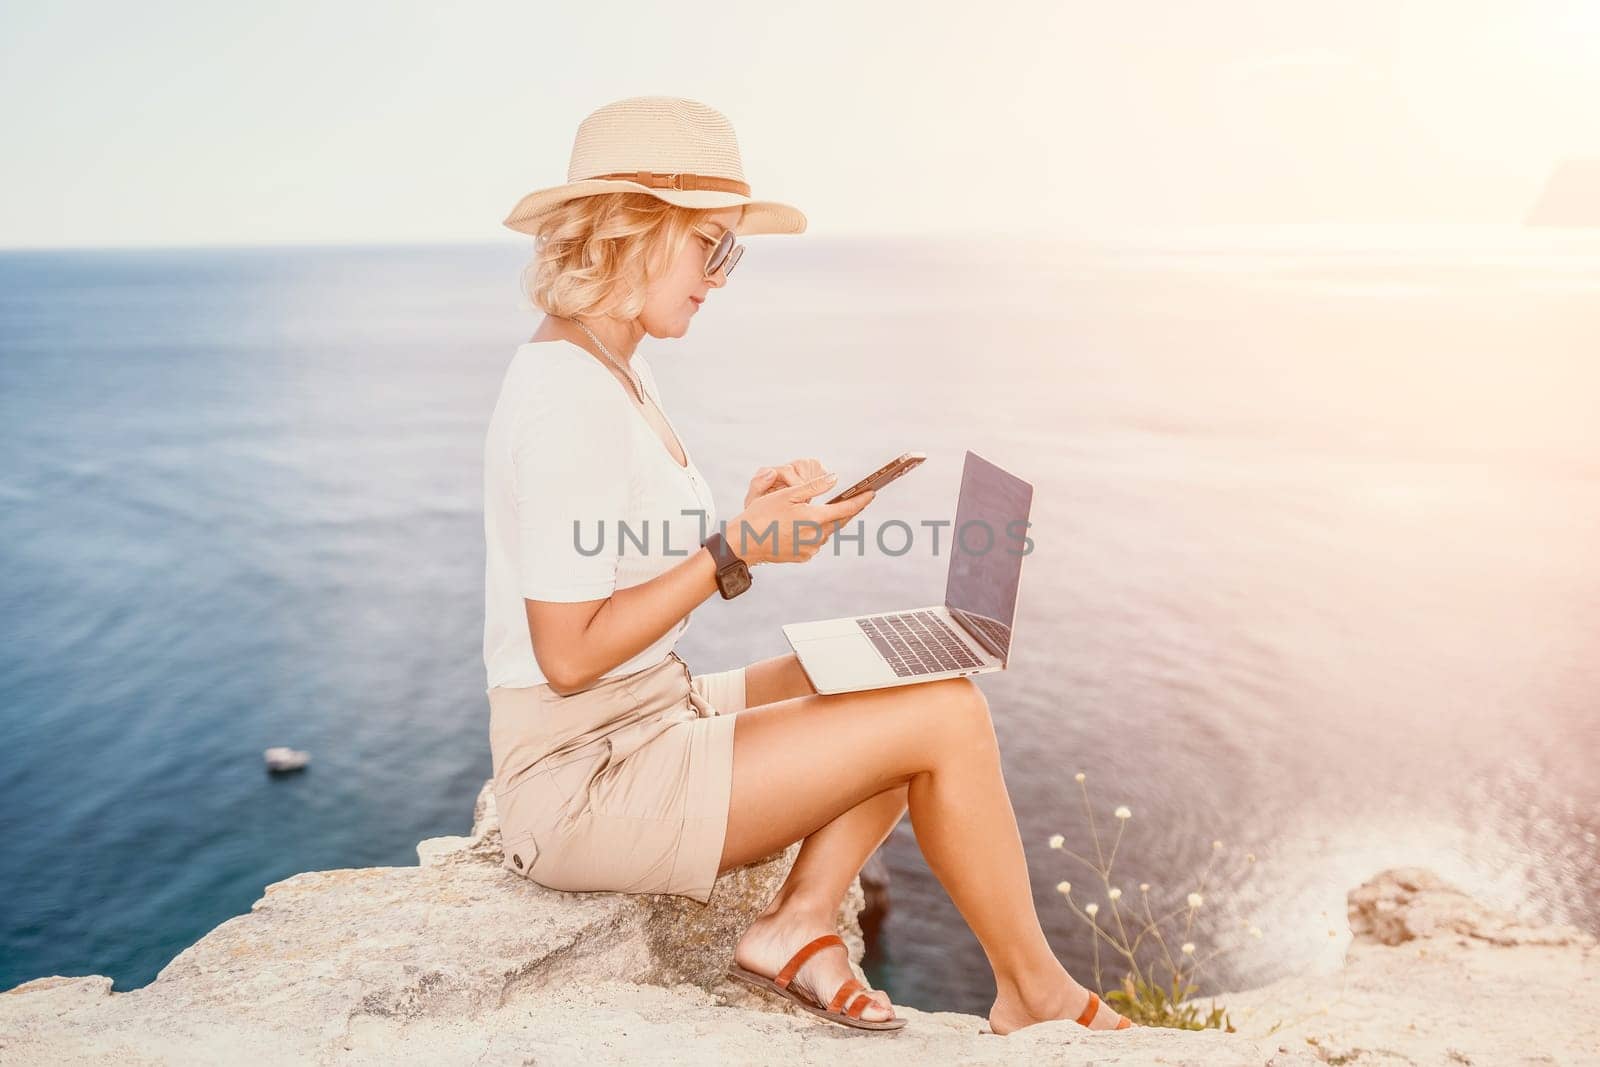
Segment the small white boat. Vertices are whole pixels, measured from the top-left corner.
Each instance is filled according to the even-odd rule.
[[[281,746],[268,747],[263,754],[269,772],[286,772],[302,769],[309,761],[309,752]]]

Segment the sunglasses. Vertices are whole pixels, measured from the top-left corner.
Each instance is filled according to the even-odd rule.
[[[744,246],[737,243],[733,229],[723,230],[720,240],[698,227],[693,227],[695,233],[714,246],[707,260],[704,272],[707,277],[714,275],[720,270],[725,270],[727,276],[731,276],[744,251]]]

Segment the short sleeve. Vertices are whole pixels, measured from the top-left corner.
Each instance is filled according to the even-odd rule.
[[[557,373],[537,375],[513,431],[513,465],[519,537],[519,586],[523,598],[559,602],[574,602],[606,598],[615,590],[619,554],[618,523],[626,519],[630,493],[631,427],[626,420],[635,416],[607,390],[618,386],[584,368],[563,368]]]

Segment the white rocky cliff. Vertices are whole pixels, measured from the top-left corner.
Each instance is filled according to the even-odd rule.
[[[1371,1064],[1600,1064],[1600,989],[1595,938],[1570,928],[1532,929],[1486,909],[1421,870],[1387,871],[1349,894],[1353,943],[1342,973],[1287,981],[1222,998],[1241,1032],[1087,1031],[1069,1021],[1034,1026],[1005,1037],[980,1033],[981,1017],[899,1007],[910,1023],[894,1035],[862,1033],[822,1021],[721,977],[735,939],[780,882],[798,846],[725,876],[710,907],[675,897],[556,893],[503,870],[491,791],[480,794],[471,837],[426,840],[419,845],[420,866],[312,871],[272,884],[250,912],[224,923],[179,956],[146,987],[115,994],[107,977],[46,977],[0,995],[0,1063],[395,1063],[573,1064],[646,1063],[990,1063],[1262,1065]],[[840,912],[840,928],[857,962],[861,955],[859,883]]]

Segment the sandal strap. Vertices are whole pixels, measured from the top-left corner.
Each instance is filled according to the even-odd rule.
[[[869,991],[864,990],[858,994],[846,1013],[849,1017],[860,1019],[868,1006],[876,1003],[872,998]]]
[[[858,995],[857,991],[864,988],[863,983],[852,977],[841,984],[827,1007],[828,1012],[838,1013],[847,1001]]]
[[[841,948],[846,948],[842,939],[838,934],[828,933],[817,937],[797,951],[785,965],[773,981],[781,989],[786,987],[803,964],[812,955],[823,948],[835,945]]]
[[[1089,999],[1085,1007],[1076,1020],[1079,1025],[1089,1027],[1098,1012],[1101,1001],[1093,991],[1088,992]]]

